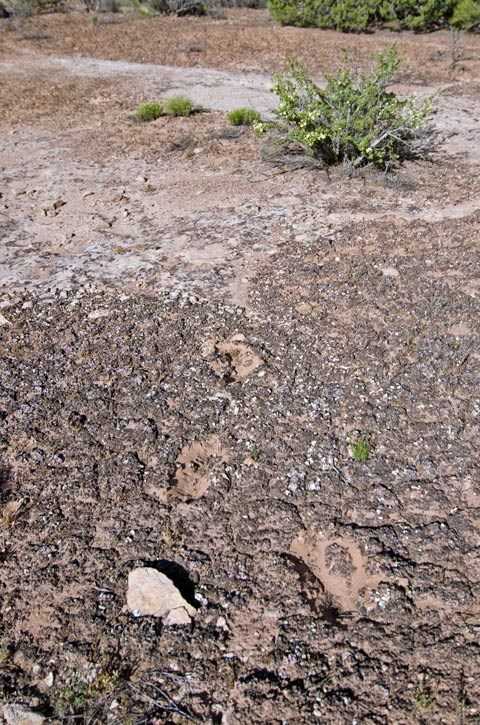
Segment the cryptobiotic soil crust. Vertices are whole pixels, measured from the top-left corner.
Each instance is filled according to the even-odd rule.
[[[469,723],[480,719],[479,600],[479,295],[478,60],[451,62],[451,40],[447,33],[394,35],[408,59],[398,87],[440,91],[437,118],[443,142],[431,160],[408,164],[387,177],[367,169],[350,178],[345,171],[273,163],[247,130],[231,130],[223,112],[251,100],[266,114],[274,107],[267,80],[285,51],[334,66],[348,47],[363,68],[376,48],[387,47],[393,36],[384,32],[362,37],[276,27],[262,11],[228,11],[224,19],[102,17],[97,27],[83,13],[45,17],[0,26],[1,123],[0,386],[0,699],[60,723]],[[156,617],[135,617],[127,609],[127,579],[133,568],[151,566],[168,575],[195,611],[190,623],[171,626]],[[132,120],[136,104],[181,90],[205,108],[188,119],[164,119],[142,126]],[[478,55],[478,38],[464,37],[464,55]],[[366,461],[354,456],[356,442],[372,446]]]

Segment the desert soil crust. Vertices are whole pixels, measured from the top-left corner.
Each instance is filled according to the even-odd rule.
[[[0,235],[0,598],[0,696],[8,722],[25,710],[57,723],[439,723],[480,722],[480,649],[479,310],[480,130],[479,36],[463,36],[461,54],[469,59],[452,64],[452,37],[445,32],[421,36],[380,32],[362,36],[277,27],[264,12],[235,10],[219,18],[140,18],[102,15],[94,26],[87,13],[44,15],[24,21],[0,21]],[[406,61],[397,89],[439,93],[436,117],[442,141],[431,160],[407,163],[389,176],[367,169],[349,177],[345,170],[276,163],[248,129],[231,129],[224,112],[239,105],[256,105],[266,116],[275,107],[268,80],[287,52],[308,61],[313,74],[335,68],[347,48],[363,69],[395,39]],[[177,623],[153,616],[134,616],[127,607],[127,580],[136,567],[156,568],[172,580],[188,604]],[[138,124],[133,115],[138,104],[182,91],[199,106],[193,117]],[[371,446],[367,461],[351,454],[358,442]]]

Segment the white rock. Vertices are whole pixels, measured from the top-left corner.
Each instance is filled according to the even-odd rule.
[[[181,606],[171,610],[168,614],[163,621],[166,626],[174,626],[187,625],[191,623],[191,618],[185,607]]]
[[[53,672],[49,672],[43,681],[44,685],[48,688],[49,688],[53,687],[54,681],[54,677]]]
[[[23,705],[15,703],[3,705],[3,715],[6,725],[40,725],[45,722],[45,717],[37,713],[31,711]]]
[[[182,596],[171,580],[164,574],[152,568],[146,567],[139,567],[130,572],[128,578],[127,605],[130,612],[136,616],[147,616],[166,617],[173,609],[184,608],[187,614],[193,616],[196,610]]]
[[[98,309],[91,311],[88,315],[88,319],[92,320],[96,320],[110,315],[110,311],[106,309]]]
[[[381,270],[384,276],[389,277],[395,277],[393,278],[399,277],[399,273],[397,269],[393,267],[386,267]]]

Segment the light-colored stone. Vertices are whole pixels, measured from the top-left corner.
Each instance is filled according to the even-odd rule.
[[[174,626],[187,625],[191,623],[191,618],[185,607],[181,606],[171,610],[168,615],[163,619],[165,626]]]
[[[97,309],[95,310],[94,310],[88,314],[88,318],[91,320],[95,320],[100,319],[106,317],[110,315],[110,311],[106,309]]]
[[[219,616],[216,622],[216,628],[224,631],[225,632],[229,632],[229,628],[225,618],[223,616]]]
[[[49,688],[53,687],[54,681],[54,677],[53,672],[49,672],[43,681],[43,684],[48,688]]]
[[[187,614],[193,616],[196,610],[182,596],[171,580],[164,574],[152,568],[146,567],[140,567],[131,571],[128,577],[127,604],[129,611],[136,616],[147,616],[166,617],[173,609],[184,608]]]
[[[399,273],[397,269],[393,267],[386,267],[381,270],[383,275],[387,277],[395,278],[399,277]]]
[[[40,725],[45,722],[45,717],[40,714],[34,712],[22,705],[17,703],[3,705],[3,715],[6,725]]]

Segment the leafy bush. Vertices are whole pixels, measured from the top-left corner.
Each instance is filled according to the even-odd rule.
[[[374,23],[395,21],[402,26],[416,30],[428,30],[447,23],[453,14],[456,5],[468,2],[478,7],[477,0],[269,0],[268,5],[271,15],[283,25],[295,25],[305,27],[334,28],[344,31],[364,31]]]
[[[456,6],[452,17],[451,24],[456,28],[460,30],[472,30],[480,27],[480,3],[476,0],[460,0]]]
[[[169,115],[176,116],[189,116],[193,111],[193,104],[191,100],[185,96],[181,95],[177,95],[170,98],[165,102],[165,107],[166,111]]]
[[[234,126],[248,125],[252,125],[255,123],[260,121],[260,115],[257,111],[252,108],[240,107],[242,108],[235,109],[230,112],[227,117],[230,124]]]
[[[13,17],[22,18],[27,18],[31,17],[36,14],[37,10],[36,4],[28,0],[18,0],[14,2],[11,8],[11,13]]]
[[[163,107],[161,103],[155,102],[149,102],[139,106],[136,111],[135,115],[137,120],[143,122],[147,122],[155,120],[160,117],[163,113]]]
[[[291,58],[287,59],[288,75],[276,74],[272,90],[281,99],[276,114],[275,130],[291,141],[297,142],[310,154],[331,164],[347,161],[357,166],[371,162],[379,167],[385,168],[402,159],[426,154],[432,146],[433,125],[429,119],[431,108],[431,98],[418,106],[414,95],[402,101],[387,87],[401,62],[394,43],[388,51],[377,54],[376,66],[369,75],[361,74],[355,80],[349,67],[341,67],[335,75],[325,75],[326,86],[323,90],[308,75],[305,66]],[[258,133],[272,129],[272,124],[256,123],[255,128]]]
[[[413,0],[400,0],[397,4],[397,17],[401,19],[404,26],[417,31],[427,30],[431,30],[447,23],[453,12],[457,0],[423,0],[420,2]]]
[[[157,12],[169,14],[173,14],[179,16],[194,14],[199,15],[205,15],[205,8],[201,0],[147,0],[150,7]]]

